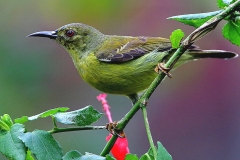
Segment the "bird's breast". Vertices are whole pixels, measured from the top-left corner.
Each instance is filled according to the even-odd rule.
[[[74,61],[74,63],[79,73],[84,80],[97,89],[104,92],[114,94],[118,94],[127,95],[139,92],[147,88],[155,77],[156,77],[156,73],[154,72],[154,68],[157,64],[157,60],[155,59],[152,61],[145,62],[146,59],[142,58],[138,58],[138,59],[123,63],[118,64],[102,62],[97,59],[93,53],[91,53],[86,56],[84,56],[80,59]]]

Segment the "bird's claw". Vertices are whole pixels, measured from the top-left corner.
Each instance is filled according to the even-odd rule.
[[[108,123],[106,124],[106,128],[112,135],[116,135],[121,138],[125,138],[125,134],[123,130],[118,130],[117,127],[118,122],[116,121],[112,122],[114,123]]]
[[[164,63],[160,63],[156,66],[155,70],[157,73],[162,72],[166,74],[169,78],[172,78],[172,75],[168,72],[172,69],[170,68],[165,67],[165,64]]]

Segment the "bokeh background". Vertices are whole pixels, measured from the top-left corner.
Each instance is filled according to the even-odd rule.
[[[24,0],[20,1],[0,1],[0,111],[0,115],[7,113],[16,118],[24,115],[31,116],[55,107],[69,107],[73,110],[92,105],[101,112],[101,104],[95,99],[100,92],[90,86],[81,79],[73,65],[71,58],[63,48],[50,39],[36,38],[25,38],[29,34],[37,31],[48,30],[54,30],[66,24],[74,22],[81,22],[92,26],[107,34],[142,36],[159,36],[168,38],[173,30],[180,28],[187,34],[191,33],[194,28],[166,19],[168,17],[181,14],[205,12],[218,10],[216,1],[202,0],[154,0],[150,1],[138,0],[124,0],[120,1],[104,0],[80,0],[62,1],[55,0],[29,1]],[[149,101],[148,113],[154,141],[161,141],[175,160],[236,160],[240,158],[240,59],[236,58],[228,61],[224,60],[208,59],[192,62],[184,65],[172,72],[174,79],[167,78],[157,89]],[[89,131],[62,133],[53,135],[61,143],[64,153],[75,148],[82,153],[87,152],[99,154],[105,145],[105,138],[108,132],[104,130]],[[148,150],[149,146],[140,111],[132,120],[125,130],[129,141],[130,151],[140,156]],[[196,43],[205,49],[221,49],[233,51],[240,53],[240,49],[223,38],[220,30],[225,23],[221,23],[216,29],[203,39]],[[125,96],[109,95],[108,99],[114,120],[120,120],[132,105]],[[26,123],[28,131],[39,129],[50,130],[52,126],[50,118]],[[108,120],[104,117],[95,125],[104,125]],[[0,159],[7,159],[1,155]]]

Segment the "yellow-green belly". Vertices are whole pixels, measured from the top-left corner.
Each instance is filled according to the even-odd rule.
[[[106,93],[116,94],[127,95],[133,94],[141,91],[145,89],[150,85],[153,80],[157,75],[157,74],[154,70],[155,67],[165,54],[166,53],[160,53],[148,54],[144,56],[137,59],[122,63],[116,64],[105,62],[101,62],[95,57],[93,53],[91,53],[87,56],[83,57],[74,62],[75,65],[79,72],[79,73],[84,80],[97,89]]]

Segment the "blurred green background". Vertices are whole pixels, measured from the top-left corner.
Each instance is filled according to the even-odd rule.
[[[40,38],[25,38],[29,34],[37,31],[48,30],[54,30],[68,23],[79,22],[93,26],[106,34],[141,36],[159,36],[168,38],[173,30],[180,28],[187,34],[191,33],[194,28],[166,19],[168,17],[181,14],[205,12],[218,10],[215,1],[204,0],[200,1],[194,0],[154,0],[150,1],[138,0],[123,0],[119,1],[107,0],[77,0],[65,1],[55,0],[29,1],[23,0],[21,1],[0,1],[0,8],[0,115],[7,113],[16,118],[24,115],[31,116],[55,107],[69,107],[74,110],[91,104],[101,112],[101,105],[95,98],[100,92],[85,83],[79,76],[68,53],[52,40]],[[239,89],[240,77],[240,59],[236,58],[228,61],[224,60],[208,59],[189,63],[172,72],[174,79],[167,78],[157,89],[149,101],[148,112],[154,141],[161,141],[173,157],[178,160],[193,160],[197,159],[206,160],[235,160],[240,158],[240,93]],[[59,141],[65,153],[75,148],[82,153],[87,152],[99,154],[106,143],[105,138],[108,132],[104,130],[98,131],[87,131],[55,134],[54,137]],[[129,141],[130,151],[140,156],[148,150],[149,146],[144,128],[142,116],[140,111],[132,120],[125,130]],[[204,49],[221,49],[239,52],[240,48],[233,45],[222,37],[221,30],[223,22],[216,29],[203,39],[196,43]],[[125,96],[108,95],[108,99],[114,120],[120,120],[132,105]],[[28,131],[38,129],[51,130],[51,119],[34,121],[26,124]],[[95,125],[104,125],[108,120],[104,117]],[[0,159],[5,159],[1,154]]]

